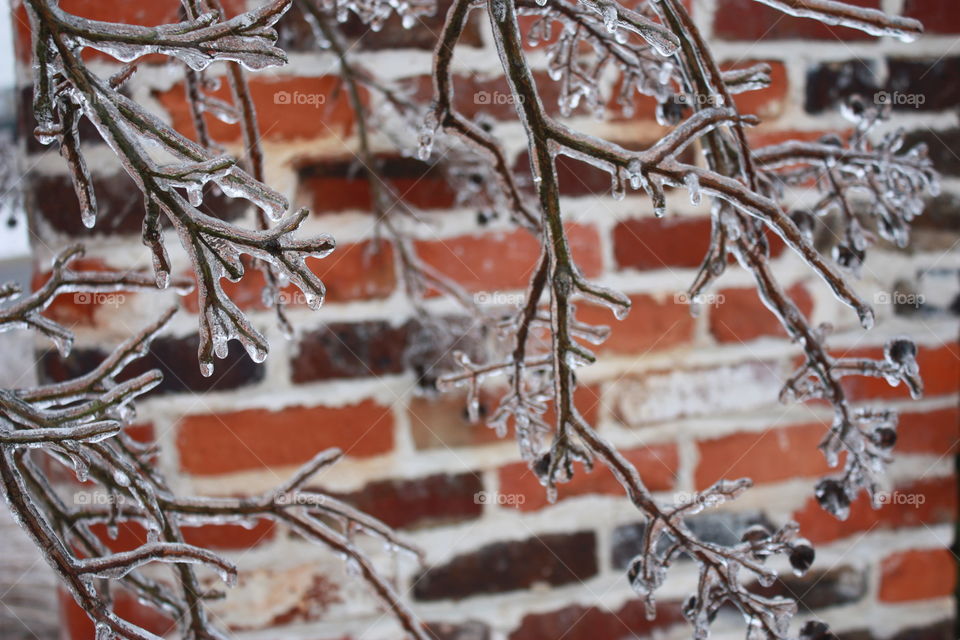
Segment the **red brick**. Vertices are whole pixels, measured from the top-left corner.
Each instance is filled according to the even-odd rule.
[[[676,444],[664,444],[622,451],[623,455],[636,466],[648,488],[653,491],[669,490],[673,487],[679,462]],[[506,496],[523,496],[523,501],[516,500],[518,509],[525,511],[533,511],[549,505],[544,487],[540,483],[536,475],[524,461],[502,467],[499,471],[500,494]],[[613,495],[624,495],[623,488],[610,471],[598,463],[590,473],[579,464],[572,480],[558,487],[558,500],[590,494]]]
[[[409,403],[408,412],[414,444],[419,449],[427,449],[445,447],[451,448],[487,444],[499,441],[494,429],[487,427],[483,422],[471,423],[468,418],[465,392],[445,392],[432,397],[413,397]],[[497,408],[498,396],[491,390],[485,390],[481,395],[480,417],[489,416]]]
[[[931,0],[905,0],[902,15],[922,21],[925,33],[946,34],[955,34],[960,33],[960,14],[950,2]]]
[[[155,608],[139,603],[136,597],[121,588],[113,591],[114,602],[113,611],[117,616],[161,637],[176,631],[176,622]],[[67,640],[94,640],[96,636],[94,624],[83,610],[68,593],[58,588],[58,595],[62,636]]]
[[[248,81],[251,96],[255,104],[262,139],[271,142],[286,142],[295,140],[331,137],[346,138],[351,134],[355,117],[346,92],[337,76],[328,75],[317,77],[251,77]],[[170,89],[156,94],[157,99],[170,114],[174,128],[185,135],[195,138],[195,132],[183,84],[179,82]],[[208,114],[206,119],[211,137],[221,142],[240,141],[242,134],[239,125],[226,123]],[[219,99],[230,101],[229,85],[225,80],[218,89],[210,93]],[[323,104],[296,102],[296,96],[322,96]],[[287,103],[277,102],[285,95],[292,99]]]
[[[157,0],[142,3],[132,2],[105,2],[101,0],[63,0],[58,4],[63,11],[92,20],[138,25],[154,26],[182,21],[181,4],[175,0]],[[31,31],[24,3],[19,3],[13,14],[16,32],[16,48],[18,57],[25,62],[31,61]],[[245,9],[243,0],[223,0],[222,4],[228,17],[232,17]],[[112,56],[90,49],[84,49],[83,59],[87,60],[98,59],[116,61]],[[164,63],[170,57],[158,54],[149,54],[140,59],[140,63]]]
[[[297,170],[302,199],[308,202],[313,213],[331,213],[349,210],[372,211],[372,195],[367,176],[353,157],[347,159],[339,158],[300,164]],[[437,166],[412,158],[392,156],[378,156],[377,178],[384,181],[406,205],[421,209],[444,209],[454,206],[456,195],[449,183]],[[403,205],[392,202],[387,205],[395,211]]]
[[[611,332],[605,343],[593,349],[601,353],[640,354],[650,351],[664,350],[691,342],[694,326],[694,320],[690,313],[690,307],[676,302],[672,294],[666,295],[659,299],[645,294],[630,295],[632,306],[629,314],[623,320],[617,320],[608,308],[583,303],[578,310],[577,318],[589,324],[610,326]]]
[[[956,479],[953,475],[948,477],[920,480],[896,488],[896,492],[907,497],[923,496],[923,504],[908,504],[907,500],[886,504],[874,511],[869,500],[863,493],[852,503],[848,519],[842,522],[822,509],[814,497],[809,498],[802,508],[792,516],[800,525],[802,533],[814,543],[824,543],[863,532],[953,522],[957,512]]]
[[[365,513],[379,519],[392,528],[406,529],[459,522],[480,517],[484,504],[477,497],[484,489],[481,477],[476,473],[439,474],[409,479],[394,479],[371,482],[358,491],[344,496],[344,500]]]
[[[895,448],[895,453],[922,453],[947,456],[956,454],[960,438],[960,408],[948,406],[948,408],[924,412],[914,412],[902,413],[899,417],[897,442]]]
[[[758,432],[740,432],[719,438],[699,441],[700,461],[695,473],[695,485],[698,490],[705,489],[721,479],[751,478],[758,484],[782,481],[798,477],[820,476],[830,471],[822,452],[817,448],[829,426],[817,423],[771,429]]]
[[[924,385],[924,397],[931,397],[939,395],[956,393],[960,387],[960,346],[955,342],[936,346],[919,346],[917,360]],[[842,385],[852,400],[861,400],[879,398],[909,398],[909,392],[902,383],[893,388],[882,378],[860,376],[851,376],[843,379]],[[883,359],[882,349],[878,348],[852,349],[852,350],[833,355],[838,356],[857,358],[867,357],[877,359]]]
[[[273,521],[266,519],[258,519],[253,527],[248,527],[238,524],[212,524],[197,526],[185,526],[181,528],[186,543],[210,550],[239,550],[251,548],[272,539],[276,533]],[[91,530],[113,552],[131,551],[147,543],[147,532],[143,526],[135,522],[126,521],[118,524],[116,538],[108,534],[107,526],[98,523],[91,526]]]
[[[598,606],[586,607],[579,605],[570,605],[561,609],[542,613],[534,613],[524,616],[520,624],[509,636],[509,640],[602,640],[622,638],[652,637],[657,630],[684,622],[679,602],[658,602],[657,615],[653,620],[648,619],[645,612],[645,604],[640,600],[631,600],[616,610],[609,610]]]
[[[190,474],[207,475],[305,463],[320,451],[330,447],[340,447],[348,456],[365,457],[385,453],[391,449],[393,440],[393,419],[389,409],[369,399],[357,404],[340,407],[293,407],[278,411],[255,409],[211,415],[187,415],[178,424],[177,445],[182,469]]]
[[[383,320],[353,323],[331,323],[302,335],[291,363],[293,382],[297,384],[321,380],[372,377],[403,372],[406,364],[405,357],[410,337],[410,323],[396,327]]]
[[[509,231],[497,231],[481,235],[467,235],[433,241],[420,241],[414,246],[422,260],[469,291],[492,291],[506,289],[522,289],[526,287],[540,256],[540,244],[538,239],[525,230],[517,229]],[[570,223],[565,226],[573,256],[583,273],[588,277],[596,277],[602,270],[602,258],[598,233],[592,225]]]
[[[695,268],[699,266],[709,247],[711,224],[710,218],[669,217],[661,219],[650,217],[622,221],[613,230],[614,254],[618,267],[642,270],[652,270],[675,267],[680,268]]]
[[[737,108],[740,113],[757,115],[763,120],[777,118],[782,114],[788,98],[789,85],[787,70],[782,62],[774,60],[747,60],[725,63],[721,65],[722,70],[742,69],[762,63],[768,64],[771,69],[770,76],[771,82],[768,87],[761,89],[739,93],[733,96]]]
[[[827,25],[809,18],[795,18],[775,9],[760,4],[752,0],[718,0],[714,22],[714,35],[721,40],[749,41],[768,40],[803,39],[835,41],[839,40],[862,40],[873,38],[859,30]],[[849,0],[848,4],[864,7],[879,9],[879,0]]]
[[[416,397],[411,400],[408,409],[415,446],[420,449],[426,449],[443,447],[448,448],[482,445],[500,441],[495,430],[486,426],[483,419],[490,417],[496,409],[503,392],[503,388],[488,388],[481,391],[480,399],[479,422],[475,424],[469,421],[466,406],[466,392],[443,393],[433,397]],[[596,422],[600,406],[600,388],[580,383],[574,393],[575,406],[590,425]],[[552,403],[543,417],[551,425],[556,418]],[[514,435],[512,422],[508,427],[507,439]]]
[[[912,550],[895,553],[888,556],[882,561],[878,599],[883,602],[902,602],[945,597],[951,595],[955,589],[957,567],[956,560],[948,548],[934,550]]]
[[[778,319],[762,302],[755,288],[723,289],[718,293],[724,297],[717,304],[709,306],[709,324],[711,333],[719,343],[734,343],[745,342],[766,336],[787,337],[786,333]],[[795,302],[803,315],[809,318],[813,310],[813,300],[806,288],[801,284],[795,284],[785,292]]]
[[[537,535],[528,539],[492,543],[473,551],[456,556],[445,564],[432,566],[416,579],[412,587],[415,599],[421,601],[458,600],[475,595],[500,593],[528,589],[536,585],[560,585],[584,582],[596,574],[598,569],[596,543],[596,535],[592,530],[568,533]]]

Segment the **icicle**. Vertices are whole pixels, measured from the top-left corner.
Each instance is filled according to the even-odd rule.
[[[699,179],[696,173],[690,172],[684,176],[684,183],[689,192],[690,197],[690,201],[693,206],[698,206],[701,204],[702,196]]]
[[[611,193],[614,200],[620,201],[624,199],[625,195],[625,188],[623,176],[620,169],[615,169],[611,174]]]

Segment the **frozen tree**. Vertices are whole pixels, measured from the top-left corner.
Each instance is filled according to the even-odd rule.
[[[503,435],[512,424],[521,451],[552,499],[580,462],[589,469],[597,460],[612,471],[646,522],[644,548],[627,571],[630,582],[655,616],[654,596],[673,560],[684,554],[697,562],[701,580],[683,608],[698,638],[706,637],[717,610],[728,602],[743,612],[749,638],[788,638],[795,602],[750,591],[751,577],[768,586],[777,576],[765,560],[782,553],[799,574],[810,568],[815,553],[794,524],[748,530],[739,544],[728,547],[697,539],[685,518],[736,497],[750,486],[749,479],[725,480],[679,504],[663,503],[645,487],[636,468],[580,416],[573,402],[577,369],[596,361],[589,345],[603,342],[609,329],[577,320],[577,305],[584,301],[607,305],[618,320],[630,311],[628,297],[587,280],[573,258],[563,222],[556,160],[559,154],[607,171],[614,199],[632,190],[647,194],[657,217],[667,212],[666,189],[685,190],[695,204],[708,199],[712,218],[711,244],[688,294],[694,301],[723,274],[731,257],[754,276],[761,299],[804,352],[804,363],[783,385],[782,400],[825,399],[835,415],[820,447],[833,467],[845,455],[844,468],[815,488],[820,505],[842,520],[861,490],[876,501],[879,478],[897,436],[894,412],[852,408],[839,381],[847,375],[874,376],[922,392],[914,344],[905,338],[889,342],[882,360],[834,358],[825,346],[831,327],[811,325],[770,269],[768,233],[777,234],[870,329],[874,313],[849,284],[875,235],[905,246],[910,222],[939,187],[923,146],[903,150],[903,134],[873,135],[889,112],[855,97],[844,109],[854,133],[752,149],[744,132],[759,119],[739,112],[733,96],[771,84],[767,65],[723,72],[680,0],[643,0],[628,7],[613,0],[453,0],[434,51],[432,102],[419,105],[403,87],[391,86],[353,60],[336,26],[353,15],[376,31],[395,13],[407,28],[436,8],[423,0],[295,0],[321,46],[337,55],[343,86],[357,117],[358,167],[368,176],[378,227],[393,241],[407,292],[416,306],[428,290],[440,290],[470,307],[473,303],[455,283],[420,260],[396,217],[418,217],[381,178],[369,138],[373,126],[394,137],[399,148],[429,161],[444,152],[446,173],[463,201],[507,216],[540,240],[542,252],[522,305],[496,324],[507,346],[505,357],[459,358],[460,369],[442,378],[440,387],[467,386],[469,415],[479,420],[479,392],[491,377],[505,378],[507,389],[487,423]],[[170,268],[159,219],[168,218],[193,264],[201,303],[199,365],[207,376],[230,339],[238,339],[258,362],[268,353],[266,341],[220,287],[220,279],[239,280],[251,262],[266,273],[265,301],[273,304],[279,287],[293,281],[314,308],[320,305],[324,287],[303,261],[333,251],[332,238],[296,239],[306,210],[285,217],[286,201],[264,184],[257,121],[244,74],[285,61],[272,28],[292,0],[277,0],[227,20],[217,0],[184,0],[184,22],[148,27],[90,21],[66,13],[51,0],[26,0],[33,34],[35,112],[40,142],[57,143],[72,173],[85,225],[96,223],[96,198],[78,141],[78,119],[90,119],[145,197],[143,240],[153,256],[154,275],[84,274],[68,269],[75,249],[58,258],[47,286],[0,311],[0,326],[34,327],[67,351],[70,334],[39,314],[58,292],[170,285]],[[212,568],[230,582],[236,569],[209,551],[184,544],[179,525],[270,517],[346,556],[389,605],[410,635],[424,637],[420,624],[349,539],[356,529],[401,545],[385,526],[303,486],[317,470],[335,461],[336,452],[323,452],[274,493],[247,499],[179,498],[144,459],[151,453],[122,433],[135,399],[159,381],[155,371],[119,383],[117,376],[163,326],[168,316],[123,344],[93,372],[58,385],[2,392],[2,471],[6,496],[15,514],[105,637],[151,637],[111,612],[110,579],[118,580],[149,604],[178,618],[185,638],[218,637],[203,612],[202,601],[215,595],[202,587],[198,572]],[[471,13],[485,13],[527,139],[533,197],[512,171],[504,147],[483,118],[469,118],[456,111],[451,61]],[[601,118],[609,101],[603,78],[618,75],[616,103],[629,111],[638,92],[656,98],[656,119],[671,130],[651,147],[636,152],[582,132],[547,114],[523,47],[524,42],[545,42],[550,81],[560,83],[559,108],[565,116],[583,103]],[[197,141],[187,139],[120,92],[141,55],[162,53],[181,61]],[[918,22],[831,0],[757,0],[796,17],[909,41],[921,32]],[[36,448],[96,483],[114,499],[104,508],[75,509],[61,500],[32,454]],[[256,231],[207,216],[198,210],[208,183],[259,208]],[[88,528],[96,522],[116,526],[121,519],[141,522],[150,532],[149,542],[131,553],[111,554]],[[204,113],[241,123],[246,157],[240,162],[223,154],[205,126]],[[127,63],[113,78],[101,79],[84,64],[79,52],[89,46]],[[810,210],[792,210],[784,196],[789,187],[813,181],[823,195]],[[233,103],[213,98],[205,69],[216,61],[226,65]],[[844,235],[826,256],[811,241],[817,226],[838,224]],[[145,576],[140,567],[153,562],[173,562],[177,590]],[[405,131],[390,132],[396,121],[415,127],[417,148],[410,150]],[[813,622],[799,635],[819,639],[830,632]],[[377,95],[380,111],[360,100],[360,86]],[[520,28],[521,15],[534,18],[526,33]]]

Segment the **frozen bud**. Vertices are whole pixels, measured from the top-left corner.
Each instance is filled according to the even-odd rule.
[[[767,539],[771,533],[764,525],[753,525],[744,531],[741,537],[741,542],[748,542],[752,544],[757,544]]]
[[[696,595],[690,595],[684,603],[682,609],[683,616],[692,621],[696,615],[699,603],[698,599]]]
[[[872,440],[880,449],[892,449],[897,441],[897,435],[896,430],[888,426],[882,426],[874,430],[872,434]]]
[[[790,552],[789,557],[790,563],[796,574],[801,575],[805,573],[813,564],[815,557],[815,550],[807,539],[801,539],[795,543]]]
[[[822,621],[814,620],[809,620],[802,628],[799,635],[799,640],[830,640],[836,637],[831,633],[828,625]]]
[[[552,456],[550,451],[546,451],[535,460],[532,467],[534,471],[539,478],[545,478],[549,472],[552,460]]]
[[[641,570],[641,566],[642,562],[640,557],[636,557],[631,563],[629,568],[627,572],[627,579],[631,586],[635,584],[639,576]]]
[[[889,341],[885,346],[885,356],[889,361],[902,366],[914,365],[917,353],[917,349],[915,343],[908,339],[901,338]]]
[[[791,211],[790,216],[793,221],[801,232],[808,240],[812,240],[813,233],[816,221],[814,216],[810,211],[803,209]]]
[[[834,258],[838,265],[846,269],[855,270],[861,266],[866,255],[863,250],[851,246],[844,243],[836,246],[834,249]]]
[[[664,102],[659,102],[656,108],[656,120],[663,126],[674,126],[680,123],[683,117],[685,108],[683,104],[674,97],[672,97]]]
[[[849,515],[850,498],[841,482],[835,479],[828,478],[820,481],[815,488],[815,495],[821,507],[842,521]]]
[[[859,95],[852,95],[843,106],[842,111],[845,118],[851,121],[856,122],[860,120],[864,115],[866,111],[866,104],[863,98]]]
[[[840,136],[835,133],[830,133],[821,137],[819,140],[820,143],[825,145],[837,147],[844,147],[844,142]]]

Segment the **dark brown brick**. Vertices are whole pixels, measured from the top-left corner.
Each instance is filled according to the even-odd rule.
[[[955,81],[960,73],[960,57],[942,57],[934,59],[913,60],[909,59],[889,59],[887,63],[888,75],[886,90],[891,93],[896,92],[910,96],[922,97],[922,102],[918,100],[914,105],[911,101],[892,100],[892,109],[910,112],[918,110],[925,111],[936,111],[953,109],[960,105],[960,85]]]
[[[866,101],[872,101],[875,94],[881,89],[875,63],[871,61],[858,59],[844,62],[831,62],[818,65],[809,69],[806,78],[805,110],[810,113],[821,113],[827,110],[836,109],[847,98],[855,94],[862,96]]]
[[[867,573],[863,570],[847,566],[842,566],[823,570],[813,570],[800,577],[784,571],[771,587],[763,587],[756,583],[749,587],[751,591],[767,597],[777,596],[795,599],[803,610],[812,610],[858,602],[867,594]]]
[[[596,541],[594,532],[583,531],[570,534],[548,534],[524,540],[494,543],[469,553],[457,556],[445,564],[429,569],[417,579],[414,588],[414,598],[423,601],[450,599],[458,600],[474,595],[506,592],[527,589],[537,584],[560,585],[586,580],[597,573]]]
[[[302,197],[315,213],[336,212],[352,209],[371,212],[372,204],[369,182],[362,166],[355,159],[336,159],[303,164],[297,169]],[[378,174],[406,204],[421,209],[449,208],[454,204],[455,195],[438,166],[415,159],[395,156],[384,156],[379,158]]]
[[[585,607],[578,605],[571,605],[562,609],[525,616],[518,627],[509,636],[509,640],[545,640],[549,639],[576,640],[605,640],[619,638],[647,637],[655,631],[684,621],[679,602],[658,602],[656,619],[646,619],[644,602],[632,599],[614,612],[597,607]]]
[[[333,323],[306,334],[299,341],[298,352],[292,360],[293,382],[298,383],[343,378],[357,378],[400,373],[404,368],[404,355],[407,343],[408,325],[393,327],[388,322],[372,321],[360,323]]]
[[[197,351],[199,338],[196,334],[181,338],[163,336],[154,340],[149,351],[144,357],[132,362],[118,379],[122,381],[153,369],[159,369],[163,374],[163,381],[148,394],[220,391],[234,389],[258,382],[264,376],[265,366],[250,359],[238,341],[230,341],[227,358],[215,361],[215,372],[209,377],[203,377],[199,369]],[[53,350],[42,355],[41,374],[46,381],[60,381],[87,373],[103,360],[106,354],[98,349],[75,349],[67,359],[62,358]]]
[[[379,519],[393,528],[404,529],[464,521],[478,517],[482,514],[483,503],[476,496],[484,490],[481,477],[474,473],[458,474],[438,474],[412,479],[394,479],[371,482],[358,491],[342,496],[344,500],[362,511]]]
[[[737,512],[714,511],[704,513],[687,519],[686,524],[701,540],[724,546],[731,546],[739,542],[743,531],[754,525],[763,525],[773,530],[773,525],[764,512],[759,511]],[[645,527],[643,522],[618,526],[613,532],[612,539],[611,566],[616,569],[626,569],[633,558],[641,552]],[[669,542],[664,540],[664,550]]]
[[[98,212],[96,226],[91,230],[82,225],[80,209],[70,177],[64,174],[51,175],[35,174],[30,177],[28,195],[29,214],[36,220],[43,220],[54,231],[68,235],[77,240],[100,235],[126,235],[141,234],[144,207],[142,193],[124,172],[101,175],[94,172],[93,183],[97,198]],[[216,218],[231,220],[238,218],[247,210],[249,203],[241,199],[232,199],[223,195],[217,187],[208,184],[204,191],[204,201],[199,210]],[[164,227],[170,227],[169,223],[163,218]]]
[[[451,0],[440,0],[433,15],[424,17],[409,29],[403,27],[400,19],[394,14],[386,21],[380,31],[374,31],[364,24],[351,12],[346,22],[337,26],[339,31],[348,39],[350,48],[356,50],[381,50],[405,48],[432,50],[437,42],[437,35],[442,29]],[[278,45],[285,50],[296,52],[317,50],[316,39],[310,26],[305,20],[299,4],[295,3],[277,26],[279,37]],[[460,37],[459,46],[478,47],[483,44],[480,32],[480,13],[475,11]]]
[[[930,158],[936,170],[945,175],[954,176],[960,176],[960,160],[954,150],[960,148],[960,128],[953,128],[936,131],[926,128],[908,132],[904,139],[904,148],[908,149],[921,142],[927,145]]]

